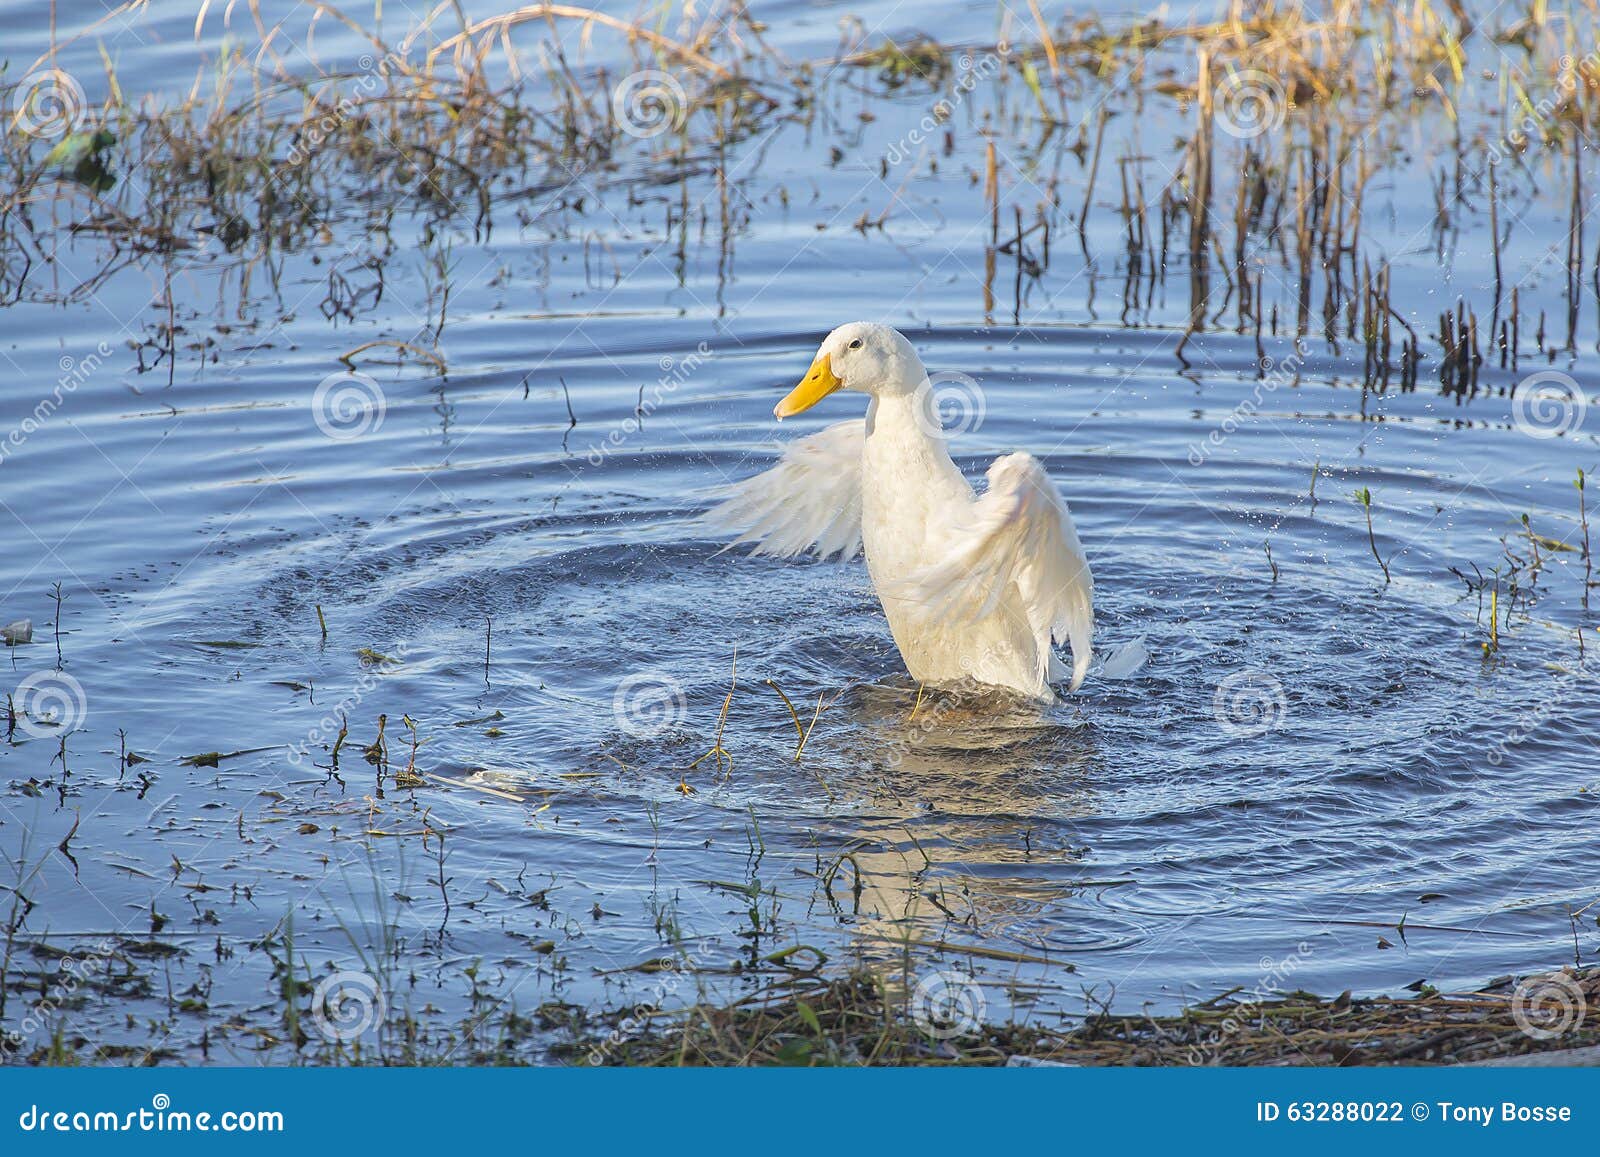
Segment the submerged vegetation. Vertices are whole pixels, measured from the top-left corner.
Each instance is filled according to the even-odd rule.
[[[1478,1064],[1600,1044],[1600,1026],[1581,1027],[1600,993],[1600,970],[1558,973],[1545,981],[1580,996],[1535,1022],[1520,1013],[1510,977],[1477,994],[1442,994],[1423,984],[1413,998],[1358,998],[1347,992],[1329,1000],[1299,991],[1253,998],[1231,991],[1172,1015],[1123,1015],[1092,1009],[1072,1025],[944,1023],[917,1016],[913,994],[875,974],[790,981],[726,1007],[696,1006],[662,1025],[638,1024],[637,1036],[585,1059],[636,1065],[918,1065],[971,1067],[1045,1065],[1100,1066]]]
[[[577,5],[534,4],[465,25],[440,14],[394,40],[321,3],[299,34],[311,49],[320,23],[357,31],[369,46],[355,59],[308,67],[277,50],[292,31],[252,12],[254,45],[233,39],[177,106],[129,97],[108,60],[101,105],[47,56],[14,69],[2,95],[15,114],[0,161],[0,301],[80,299],[129,262],[174,272],[199,264],[227,273],[240,299],[276,284],[286,255],[323,245],[334,224],[354,227],[352,250],[328,268],[324,316],[347,319],[381,301],[397,218],[410,218],[441,268],[437,319],[396,351],[441,372],[450,230],[481,236],[518,223],[570,229],[592,210],[593,191],[619,184],[660,205],[667,236],[711,228],[730,250],[745,212],[729,156],[778,122],[832,118],[833,87],[864,85],[892,97],[915,85],[937,97],[920,130],[879,163],[893,195],[881,214],[855,224],[882,229],[916,169],[988,141],[986,313],[999,313],[1003,264],[1014,265],[1011,317],[1050,271],[1052,246],[1087,242],[1087,224],[1107,196],[1123,223],[1123,321],[1145,315],[1176,269],[1189,285],[1188,333],[1221,327],[1256,336],[1263,375],[1271,368],[1262,334],[1320,335],[1332,349],[1359,348],[1367,381],[1411,387],[1426,361],[1449,392],[1475,392],[1486,360],[1505,368],[1575,350],[1583,284],[1600,284],[1600,245],[1590,254],[1583,231],[1584,147],[1600,95],[1600,52],[1593,4],[1501,10],[1483,27],[1457,6],[1440,12],[1427,0],[1335,3],[1321,16],[1302,5],[1234,1],[1225,20],[1179,25],[1064,15],[1052,23],[998,9],[999,40],[985,45],[878,39],[847,23],[833,60],[791,61],[765,44],[759,19],[743,4],[658,9],[632,22]],[[1363,212],[1374,181],[1409,164],[1413,126],[1422,117],[1439,133],[1434,246],[1443,254],[1468,217],[1489,224],[1497,271],[1491,300],[1453,303],[1430,332],[1412,323],[1418,302],[1394,302],[1387,256],[1363,238]],[[1519,299],[1524,270],[1500,268],[1500,226],[1552,179],[1572,186],[1562,313],[1530,312]],[[1155,102],[1175,102],[1193,124],[1174,155],[1110,124]],[[54,228],[96,241],[98,270],[64,284],[49,275]],[[177,301],[165,296],[141,349],[157,363],[178,358]],[[714,181],[716,213],[694,221],[688,188]],[[604,44],[631,56],[633,72],[583,63]],[[1063,142],[1080,171],[1069,177],[1046,152]],[[982,113],[961,106],[981,87]],[[140,9],[130,0],[101,23]]]

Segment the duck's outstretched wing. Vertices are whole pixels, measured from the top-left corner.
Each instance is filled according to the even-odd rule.
[[[716,533],[738,535],[729,546],[755,542],[754,554],[793,557],[814,549],[822,557],[852,557],[862,549],[862,482],[866,421],[859,419],[839,423],[789,444],[774,467],[762,473],[720,489],[721,502],[702,517],[702,525]]]
[[[908,584],[906,593],[944,615],[980,618],[999,610],[1002,601],[1020,609],[1039,644],[1040,675],[1047,681],[1054,676],[1052,643],[1069,642],[1072,652],[1071,691],[1079,687],[1092,658],[1093,612],[1093,578],[1065,501],[1042,464],[1030,454],[1018,452],[998,458],[987,471],[988,488],[965,510],[961,523],[953,528],[943,558]]]

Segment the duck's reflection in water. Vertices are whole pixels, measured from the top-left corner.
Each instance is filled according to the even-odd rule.
[[[851,935],[858,962],[887,976],[938,968],[937,960],[997,964],[1013,988],[1025,979],[1059,986],[1067,970],[1053,965],[1064,949],[1082,947],[1081,938],[1061,935],[1064,909],[1084,906],[1083,893],[1105,884],[1084,879],[1075,821],[1094,814],[1096,769],[1101,756],[1093,730],[1067,702],[1041,705],[965,685],[930,691],[880,684],[855,689],[838,705],[849,714],[850,756],[871,801],[854,821],[819,839],[817,897]]]

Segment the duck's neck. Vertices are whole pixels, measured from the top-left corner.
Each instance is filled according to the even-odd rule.
[[[870,504],[875,494],[887,502],[904,501],[904,496],[918,494],[935,503],[971,496],[970,488],[951,458],[941,432],[917,408],[924,403],[913,394],[905,393],[873,397],[866,416],[865,481],[864,496]]]

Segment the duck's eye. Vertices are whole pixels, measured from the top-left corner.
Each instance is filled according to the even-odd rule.
[[[861,338],[850,341],[847,348],[851,350],[860,349],[863,343]]]

